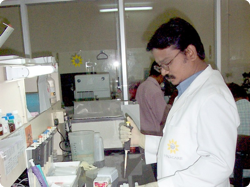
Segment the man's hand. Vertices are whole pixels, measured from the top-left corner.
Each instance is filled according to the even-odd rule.
[[[120,128],[119,135],[120,133],[120,139],[122,143],[123,143],[127,141],[131,138],[131,146],[138,146],[138,145],[143,148],[145,147],[145,137],[139,130],[132,119],[129,117],[127,117],[127,121],[129,121],[131,126],[133,127],[132,131],[127,127],[123,125]]]

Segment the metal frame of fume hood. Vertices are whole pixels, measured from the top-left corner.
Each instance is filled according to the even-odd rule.
[[[22,26],[24,46],[25,53],[26,57],[31,58],[31,48],[29,30],[28,18],[27,7],[28,4],[51,3],[56,2],[62,2],[77,1],[75,0],[4,0],[0,6],[20,5],[21,13]],[[124,12],[124,1],[126,0],[117,0],[118,2],[119,24],[119,29],[120,33],[119,37],[120,41],[120,56],[122,68],[122,84],[123,98],[125,101],[128,100],[128,85],[127,72],[126,45],[125,35]],[[215,16],[215,29],[216,27],[215,34],[215,55],[216,55],[215,59],[215,63],[217,67],[218,70],[221,71],[221,0],[214,0],[215,8],[214,6]]]

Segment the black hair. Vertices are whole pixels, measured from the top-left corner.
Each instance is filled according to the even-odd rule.
[[[161,73],[155,70],[154,66],[160,66],[154,61],[151,66],[150,73],[149,71],[149,76],[154,75],[157,77],[160,75],[161,75]]]
[[[244,98],[248,99],[248,96],[246,91],[243,87],[238,85],[238,84],[231,82],[233,83],[229,83],[228,86],[233,95],[234,98]]]
[[[202,43],[199,35],[193,26],[186,21],[180,18],[176,17],[175,18],[171,18],[168,22],[163,24],[157,29],[147,45],[147,51],[151,51],[154,48],[160,49],[164,49],[171,46],[182,51],[183,51],[191,44],[196,47],[197,53],[200,59],[204,61],[205,57],[204,47]]]

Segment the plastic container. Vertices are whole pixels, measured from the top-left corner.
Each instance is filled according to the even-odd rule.
[[[95,143],[94,147],[95,146],[94,156],[95,162],[103,161],[104,159],[104,150],[103,141],[101,137],[99,132],[95,132],[94,137]]]
[[[85,175],[86,175],[86,179],[85,184],[87,187],[93,187],[93,182],[97,176],[98,170],[99,169],[95,169],[91,170],[86,170]]]
[[[14,121],[16,128],[18,128],[22,126],[22,121],[20,116],[19,115],[17,110],[14,110],[12,113],[14,117]]]
[[[69,139],[71,148],[72,158],[73,161],[84,161],[88,163],[89,164],[93,164],[94,162],[94,131],[76,131],[74,132],[70,132],[69,135]]]
[[[101,168],[105,166],[104,155],[104,146],[103,142],[102,137],[101,137],[99,132],[95,132],[94,136],[95,144],[94,157],[94,161],[95,161],[93,165],[99,168]]]
[[[106,166],[102,168],[98,171],[97,177],[106,177],[110,178],[111,183],[115,181],[118,177],[118,170],[114,167],[106,167]]]
[[[47,172],[47,176],[62,176],[77,175],[78,179],[81,173],[80,162],[81,161],[71,161],[69,162],[56,162],[52,164],[50,168],[48,174]]]
[[[5,134],[9,134],[10,132],[8,122],[8,117],[7,116],[3,116],[1,119],[3,127],[3,133]]]
[[[2,120],[2,110],[0,108],[0,136],[2,136],[4,134]]]
[[[110,183],[110,178],[106,177],[98,177],[94,179],[93,184],[94,187],[108,187],[108,186]]]
[[[54,185],[57,184],[57,187],[59,183],[60,185],[61,186],[69,187],[73,187],[77,186],[77,180],[76,182],[77,176],[75,175],[70,175],[68,176],[47,176],[46,178],[49,185],[49,187],[51,187],[54,183]]]
[[[55,82],[53,78],[52,79],[51,75],[48,75],[47,81],[49,85],[50,99],[51,104],[53,104],[57,102],[56,94],[55,87]]]

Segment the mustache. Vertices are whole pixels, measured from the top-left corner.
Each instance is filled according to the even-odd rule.
[[[174,79],[177,78],[173,75],[166,75],[163,77],[167,80],[170,79]]]

